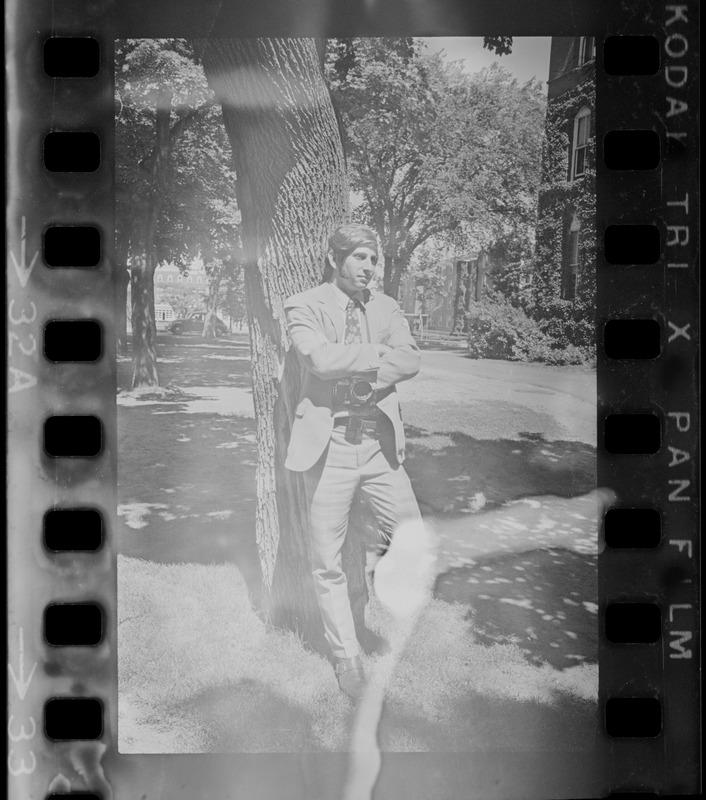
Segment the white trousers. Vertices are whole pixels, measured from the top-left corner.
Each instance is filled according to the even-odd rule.
[[[389,460],[383,452],[379,438],[363,435],[361,444],[353,444],[345,439],[345,426],[338,426],[333,429],[330,445],[315,466],[304,473],[309,519],[311,564],[316,591],[327,640],[335,658],[349,658],[360,654],[341,556],[352,505],[357,493],[371,507],[382,543],[388,543],[400,522],[407,519],[417,519],[421,516],[408,476],[402,466]],[[381,437],[389,436],[392,443],[392,430],[382,432]]]

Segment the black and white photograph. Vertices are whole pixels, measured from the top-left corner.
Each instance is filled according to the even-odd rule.
[[[7,794],[14,800],[77,796],[102,800],[528,800],[697,794],[701,785],[699,467],[699,4],[606,0],[71,0],[49,4],[6,1],[7,677]]]
[[[595,46],[593,37],[228,40],[136,39],[115,42],[117,252],[123,280],[118,302],[118,539],[119,747],[125,753],[350,751],[354,736],[366,736],[384,752],[592,749],[598,714],[597,584],[598,520],[611,495],[596,484],[595,283]]]

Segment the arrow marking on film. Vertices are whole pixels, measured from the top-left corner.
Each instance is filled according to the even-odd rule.
[[[21,222],[21,232],[20,259],[19,264],[13,252],[9,253],[22,288],[25,288],[38,258],[39,251],[35,252],[28,267],[26,264],[26,217],[22,215]]]
[[[66,794],[71,792],[71,784],[68,778],[59,772],[51,781],[48,787],[48,793]]]
[[[24,700],[32,680],[37,664],[35,660],[26,681],[24,677],[24,641],[23,628],[19,627],[19,678],[15,673],[12,665],[8,663],[8,669],[16,690],[21,700]]]

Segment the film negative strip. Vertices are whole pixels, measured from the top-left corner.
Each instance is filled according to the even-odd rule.
[[[7,3],[8,135],[7,277],[8,409],[8,783],[10,798],[111,797],[491,798],[592,797],[626,794],[696,794],[701,789],[700,754],[698,287],[698,2],[439,3],[124,2],[71,0],[58,5]],[[264,191],[255,176],[270,175],[281,200],[302,171],[328,225],[344,213],[343,160],[299,162],[276,147],[295,142],[302,109],[326,105],[303,67],[327,39],[338,41],[337,75],[344,74],[354,38],[387,41],[402,66],[397,98],[411,96],[414,41],[419,37],[486,37],[499,55],[526,37],[546,37],[548,96],[543,117],[537,248],[560,215],[546,264],[556,264],[554,314],[578,302],[586,274],[595,282],[595,368],[537,367],[481,355],[467,377],[454,347],[465,348],[483,297],[484,251],[455,255],[450,276],[452,321],[438,338],[426,311],[404,307],[422,349],[421,389],[404,394],[410,477],[425,519],[433,519],[440,543],[433,601],[428,597],[422,544],[414,562],[395,536],[372,581],[384,609],[376,630],[393,643],[364,662],[375,676],[355,711],[339,690],[322,644],[304,634],[307,605],[279,618],[254,586],[276,587],[281,561],[301,559],[297,517],[303,503],[278,472],[262,467],[263,449],[305,411],[281,404],[290,367],[281,350],[285,299],[317,281],[271,277],[283,263],[263,248]],[[232,249],[243,262],[249,334],[230,328],[221,349],[181,336],[185,323],[206,325],[190,308],[160,329],[155,320],[155,267],[142,283],[136,230],[149,211],[143,184],[160,180],[175,235],[197,229],[198,215],[158,167],[168,156],[170,124],[185,128],[223,106],[218,131],[192,128],[190,192],[203,183],[224,227],[242,225]],[[304,251],[319,253],[308,198],[271,211],[313,237]],[[276,141],[260,102],[270,91],[295,98]],[[162,270],[164,281],[218,293],[206,268]],[[148,105],[166,126],[147,151],[138,136]],[[267,556],[267,508],[293,528]],[[208,148],[224,153],[225,141],[235,150],[228,169],[211,178]],[[122,114],[132,114],[132,163],[121,156]],[[575,432],[593,387],[596,399],[589,435]],[[248,372],[231,371],[242,362],[270,389],[252,401]],[[130,382],[148,384],[154,361],[165,366],[162,384],[133,392]],[[185,69],[177,78],[150,59],[158,50]],[[241,655],[256,665],[238,678],[226,675]],[[331,109],[328,135],[353,136]],[[417,581],[384,594],[396,570]],[[429,400],[434,382],[453,400],[447,407]],[[494,434],[468,428],[470,419],[492,420]],[[571,194],[594,175],[596,197]],[[131,207],[132,245],[124,246],[125,209]],[[139,173],[125,197],[121,169]],[[124,320],[129,282],[133,317],[129,334]],[[204,543],[202,521],[223,526]],[[541,270],[519,279],[536,292]],[[168,470],[183,457],[187,465],[178,480]],[[259,83],[265,50],[271,84]],[[227,186],[237,194],[238,215],[228,205]],[[261,565],[262,575],[248,576],[248,558]],[[502,181],[481,201],[491,206]],[[222,501],[237,486],[244,499]],[[421,409],[445,424],[424,423]],[[189,450],[165,446],[174,438]]]

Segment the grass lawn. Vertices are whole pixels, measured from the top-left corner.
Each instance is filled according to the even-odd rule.
[[[519,401],[520,394],[483,401],[484,382],[473,380],[474,399],[465,406],[458,401],[459,382],[438,372],[421,384],[419,402],[403,401],[409,441],[407,467],[424,514],[434,516],[447,551],[433,600],[417,626],[389,687],[380,730],[380,746],[386,751],[563,750],[591,748],[597,727],[596,519],[581,496],[595,487],[595,446],[563,428],[547,411],[547,391],[538,390]],[[159,336],[161,390],[150,395],[119,394],[119,744],[121,752],[274,752],[347,750],[353,706],[339,691],[329,661],[305,649],[295,635],[267,628],[252,610],[249,596],[257,593],[259,567],[253,539],[256,451],[247,341],[240,335],[207,344],[196,337]],[[384,637],[388,620],[373,600],[368,610],[368,627]],[[119,385],[125,386],[130,366],[125,358],[118,363]],[[471,547],[471,531],[484,546]],[[375,656],[368,656],[367,667],[374,670]]]
[[[251,609],[244,582],[237,568],[230,565],[160,564],[123,556],[119,557],[119,747],[121,752],[274,752],[347,750],[353,705],[339,692],[328,660],[305,649],[295,635],[267,628]],[[436,599],[427,608],[415,630],[390,684],[380,731],[381,749],[388,751],[557,750],[590,748],[597,721],[596,695],[597,665],[584,663],[559,671],[546,664],[531,665],[519,645],[482,642],[474,635],[474,613],[469,606]],[[380,607],[372,602],[367,623],[378,634],[385,635],[387,621]],[[375,656],[366,658],[368,669],[374,667]]]

